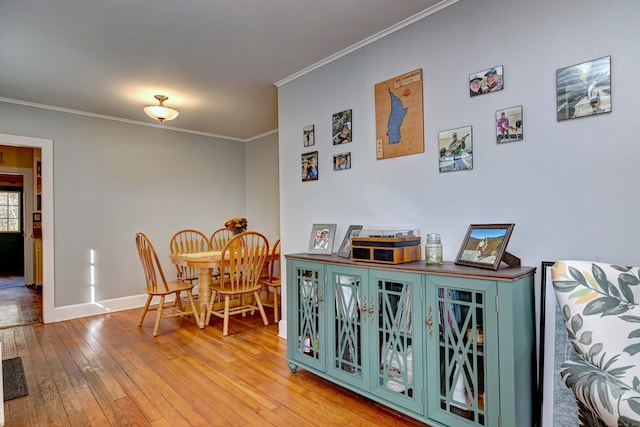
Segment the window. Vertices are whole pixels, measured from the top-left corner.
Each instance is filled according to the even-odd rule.
[[[21,193],[17,191],[0,191],[0,232],[20,232],[20,227],[21,221],[20,214],[21,210],[20,203]]]

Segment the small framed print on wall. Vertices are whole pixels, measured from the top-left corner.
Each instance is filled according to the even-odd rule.
[[[350,169],[351,167],[351,154],[352,153],[348,152],[337,154],[333,156],[333,169],[334,171]]]
[[[315,138],[314,125],[308,125],[303,128],[303,143],[304,147],[306,147],[315,145]]]
[[[318,154],[317,150],[312,152],[304,153],[301,156],[301,173],[302,181],[309,181],[318,180]]]
[[[557,104],[557,117],[558,121],[612,112],[611,71],[611,56],[600,58],[556,70]]]
[[[473,168],[473,158],[472,131],[472,126],[467,126],[439,132],[438,141],[439,139],[439,162],[440,172],[446,172],[460,170],[467,170]]]
[[[333,145],[337,145],[352,142],[352,131],[353,127],[352,118],[352,110],[350,109],[332,115],[332,129]]]
[[[513,107],[502,109],[496,111],[496,140],[497,144],[515,141],[520,141],[524,138],[522,106]]]
[[[469,83],[470,95],[471,97],[494,92],[504,89],[504,81],[503,66],[496,66],[489,69],[477,72],[469,76]]]

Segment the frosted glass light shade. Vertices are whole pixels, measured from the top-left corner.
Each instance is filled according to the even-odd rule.
[[[179,114],[177,110],[164,106],[163,103],[169,98],[163,95],[155,95],[154,97],[159,101],[159,105],[152,105],[144,107],[144,111],[148,116],[161,122],[165,120],[172,120],[176,118]]]
[[[144,112],[150,117],[157,120],[161,121],[167,120],[167,121],[175,119],[179,114],[177,110],[170,108],[157,105],[159,106],[148,106],[144,107]]]

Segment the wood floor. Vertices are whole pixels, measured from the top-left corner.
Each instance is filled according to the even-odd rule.
[[[277,337],[277,325],[262,326],[259,314],[231,320],[229,337],[222,337],[222,319],[216,319],[203,331],[188,319],[162,319],[157,339],[152,337],[154,312],[148,314],[141,329],[136,326],[140,310],[130,310],[111,314],[49,324],[36,324],[0,330],[4,360],[21,355],[27,379],[29,395],[5,403],[5,426],[311,426],[416,426],[421,424],[319,378],[300,368],[295,374],[291,373],[285,360],[286,340]]]
[[[18,276],[0,276],[0,329],[8,327],[38,323],[42,322],[42,289],[34,286],[24,286],[24,277]]]

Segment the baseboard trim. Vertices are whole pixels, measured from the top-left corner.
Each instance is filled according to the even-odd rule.
[[[143,307],[147,297],[145,294],[126,297],[74,305],[59,307],[54,307],[52,319],[46,323],[51,323],[85,317],[106,314],[113,312],[139,308]]]

